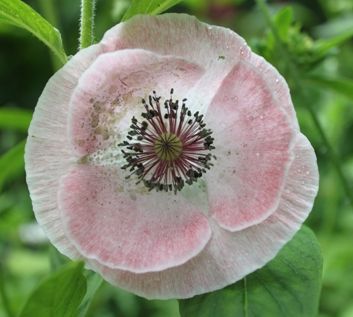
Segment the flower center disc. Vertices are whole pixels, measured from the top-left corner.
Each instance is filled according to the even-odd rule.
[[[168,161],[173,161],[180,157],[182,150],[183,146],[181,141],[175,134],[168,132],[161,134],[160,136],[156,141],[154,145],[154,149],[157,155],[161,160]]]
[[[185,184],[191,185],[199,179],[213,165],[212,160],[216,157],[209,152],[214,149],[212,131],[205,128],[203,117],[198,111],[192,114],[185,104],[187,99],[183,99],[180,106],[179,100],[173,100],[173,89],[171,89],[170,96],[162,105],[155,92],[149,96],[148,101],[142,100],[145,111],[141,113],[142,121],[132,117],[130,128],[126,140],[118,145],[125,148],[121,150],[127,163],[121,168],[130,172],[125,178],[130,178],[134,173],[137,177],[137,184],[141,182],[150,190],[154,189],[158,191],[172,191],[176,192],[181,190]]]

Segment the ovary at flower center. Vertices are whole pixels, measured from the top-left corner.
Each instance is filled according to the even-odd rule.
[[[159,136],[155,142],[154,147],[156,154],[161,160],[166,161],[173,161],[179,158],[182,153],[183,147],[183,145],[179,137],[174,134],[169,132],[165,132]]]

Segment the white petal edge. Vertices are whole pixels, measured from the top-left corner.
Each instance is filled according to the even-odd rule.
[[[282,107],[287,114],[294,130],[299,132],[299,126],[297,118],[293,104],[291,99],[289,86],[283,76],[279,73],[277,69],[268,62],[261,56],[257,55],[256,53],[252,53],[248,62],[253,65],[262,76],[267,79],[267,81],[273,92],[273,97],[277,100],[280,107]]]
[[[67,126],[69,102],[73,91],[77,84],[79,79],[83,73],[102,51],[101,46],[95,45],[81,51],[69,60],[48,82],[43,92],[38,101],[28,133],[28,137],[25,149],[25,156],[26,178],[31,198],[36,219],[46,233],[49,239],[58,249],[62,253],[73,258],[78,258],[79,254],[64,234],[57,204],[57,195],[60,178],[67,172],[73,161],[71,146],[68,142],[66,132]]]

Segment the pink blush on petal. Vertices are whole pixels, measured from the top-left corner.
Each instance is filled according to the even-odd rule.
[[[191,205],[189,201],[180,195],[176,196],[172,193],[160,193],[148,192],[142,188],[140,193],[131,192],[126,188],[125,179],[111,169],[86,165],[79,165],[74,168],[62,179],[58,199],[63,221],[67,234],[77,248],[85,257],[97,260],[108,267],[121,269],[138,273],[156,271],[182,264],[198,254],[204,248],[211,236],[211,231],[207,219],[197,205]]]
[[[289,122],[288,117],[273,97],[266,81],[252,66],[245,63],[239,63],[228,75],[224,80],[215,98],[208,109],[207,116],[209,124],[214,133],[217,160],[215,165],[206,176],[208,186],[210,210],[212,215],[222,227],[231,231],[236,231],[261,222],[273,212],[278,204],[288,168],[292,158],[293,131]]]

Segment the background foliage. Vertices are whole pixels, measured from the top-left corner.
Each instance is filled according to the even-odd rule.
[[[248,40],[254,51],[258,52],[277,67],[289,82],[302,131],[308,136],[315,148],[318,158],[321,178],[319,194],[313,211],[307,222],[319,239],[324,259],[323,285],[319,310],[320,317],[353,317],[353,196],[352,192],[353,172],[353,40],[353,0],[323,0],[269,1],[269,8],[274,17],[272,25],[254,0],[201,0],[167,1],[149,0],[150,11],[156,13],[168,9],[174,12],[185,12],[195,15],[201,20],[231,28]],[[23,151],[26,132],[36,101],[48,79],[66,58],[63,48],[68,56],[76,53],[78,47],[80,6],[79,1],[65,0],[24,0],[62,33],[62,40],[55,30],[48,30],[45,22],[29,13],[13,17],[0,15],[0,317],[15,316],[22,310],[21,316],[32,316],[33,305],[27,302],[29,297],[39,293],[44,302],[54,301],[59,308],[57,312],[43,311],[41,316],[95,316],[104,317],[117,316],[140,317],[179,316],[177,301],[147,301],[111,286],[89,271],[83,271],[80,263],[61,267],[68,261],[49,245],[34,221],[23,168]],[[130,0],[97,0],[95,41],[99,41],[105,30],[138,11],[148,7],[128,9]],[[61,296],[62,300],[48,298],[44,296],[61,275],[67,277],[74,273],[77,291],[74,296]],[[0,0],[0,11],[9,10],[17,0]],[[32,31],[26,23],[32,19],[41,26]],[[59,292],[70,295],[61,279]],[[71,311],[62,312],[60,306],[73,307]],[[48,50],[35,36],[53,50]],[[236,292],[237,288],[226,291]],[[131,1],[136,4],[144,1]],[[27,31],[17,27],[23,26]],[[39,285],[43,288],[35,290]]]

